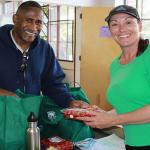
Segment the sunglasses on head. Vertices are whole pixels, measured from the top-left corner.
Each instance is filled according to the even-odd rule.
[[[26,70],[28,63],[27,62],[29,57],[27,53],[28,52],[23,52],[22,61],[22,63],[20,67],[20,71],[23,72]]]

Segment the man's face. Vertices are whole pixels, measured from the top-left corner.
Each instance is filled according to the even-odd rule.
[[[15,37],[19,44],[23,44],[30,45],[35,39],[37,35],[39,35],[40,32],[42,28],[43,12],[39,8],[33,7],[31,7],[27,10],[22,10],[15,15],[13,16],[14,28],[14,33]]]

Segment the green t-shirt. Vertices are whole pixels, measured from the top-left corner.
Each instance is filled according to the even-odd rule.
[[[118,114],[123,114],[125,113],[134,111],[146,105],[150,105],[150,44],[147,49],[144,52],[129,63],[124,65],[119,63],[119,58],[121,57],[117,57],[112,63],[110,67],[110,84],[107,91],[107,99],[116,110]],[[147,123],[143,124],[135,124],[125,125],[123,126],[125,137],[125,143],[131,146],[143,146],[150,145],[150,123]]]

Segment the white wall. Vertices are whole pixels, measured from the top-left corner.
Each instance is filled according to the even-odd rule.
[[[76,43],[74,44],[76,44],[75,48],[76,46],[75,63],[75,82],[80,83],[80,62],[79,58],[81,55],[81,42],[82,36],[81,32],[82,33],[81,29],[82,27],[80,15],[82,13],[82,9],[81,7],[77,7],[76,10]]]
[[[75,6],[81,6],[85,7],[84,6],[88,7],[93,6],[98,6],[96,7],[100,6],[104,6],[109,7],[114,6],[115,0],[37,0],[35,1],[44,3],[59,4],[63,4]],[[28,1],[26,0],[9,0],[10,1]],[[7,0],[0,0],[0,2],[2,2],[9,1]]]
[[[57,3],[61,4],[64,4],[78,6],[113,6],[115,2],[115,0],[37,0],[43,2],[52,3],[59,4]]]
[[[0,14],[2,14],[3,10],[3,6],[1,2],[0,4]]]

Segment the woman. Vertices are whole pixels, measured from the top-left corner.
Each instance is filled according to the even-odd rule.
[[[110,83],[107,92],[107,96],[108,100],[112,105],[115,109],[109,112],[99,111],[90,111],[92,117],[79,117],[76,119],[83,120],[87,126],[88,125],[94,128],[107,128],[116,125],[123,125],[125,137],[126,150],[150,150],[150,88],[150,67],[148,67],[150,63],[150,48],[148,40],[141,39],[140,34],[142,27],[141,21],[138,13],[136,9],[132,7],[126,5],[122,5],[113,9],[105,20],[108,22],[108,25],[113,38],[120,47],[122,52],[120,56],[115,59],[112,63],[110,67]]]

